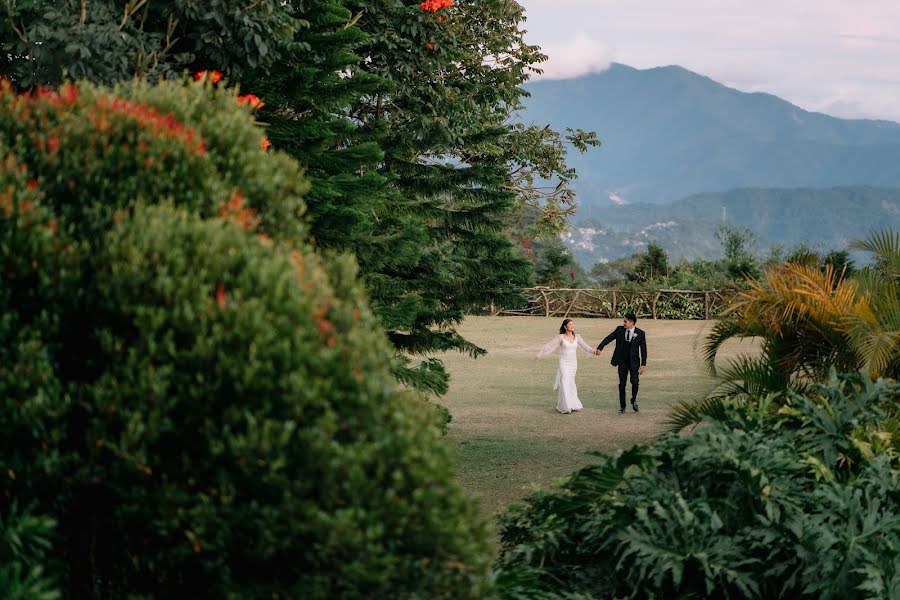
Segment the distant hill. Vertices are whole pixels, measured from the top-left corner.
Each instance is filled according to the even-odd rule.
[[[741,92],[677,66],[640,70],[616,63],[606,72],[567,80],[540,80],[526,85],[532,95],[521,117],[527,122],[596,130],[604,145],[581,157],[572,157],[580,176],[576,186],[581,207],[611,205],[610,194],[616,194],[627,202],[667,203],[695,193],[716,192],[748,187],[805,187],[820,188],[851,185],[900,187],[900,124],[888,121],[840,119],[804,110],[770,94]]]
[[[818,250],[844,249],[851,239],[865,238],[870,231],[887,225],[900,232],[900,189],[855,186],[824,189],[739,189],[721,193],[709,193],[694,195],[670,204],[642,204],[622,206],[591,207],[591,218],[583,219],[570,230],[567,242],[579,264],[588,268],[598,262],[622,257],[645,250],[648,242],[655,241],[668,251],[674,262],[681,257],[714,259],[721,258],[721,248],[714,234],[722,224],[749,228],[759,237],[758,251],[764,253],[775,243],[790,248],[803,241]]]

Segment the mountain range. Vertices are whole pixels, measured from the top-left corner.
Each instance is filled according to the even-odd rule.
[[[851,240],[864,238],[875,230],[887,225],[900,232],[900,188],[883,188],[855,186],[824,189],[740,189],[722,193],[699,194],[668,204],[610,205],[592,208],[592,215],[571,227],[564,239],[578,263],[587,268],[597,263],[643,251],[651,240],[661,245],[676,263],[681,258],[721,259],[722,249],[715,235],[721,225],[752,230],[757,238],[757,253],[763,255],[776,245],[790,248],[805,242],[813,250],[826,251],[846,248]]]
[[[580,174],[576,186],[581,207],[638,202],[667,203],[697,193],[718,192],[747,187],[828,187],[862,185],[900,187],[900,124],[890,121],[841,119],[804,110],[771,94],[740,92],[676,65],[641,70],[615,63],[606,71],[573,79],[533,81],[526,86],[531,95],[521,116],[525,122],[548,123],[558,129],[569,127],[596,131],[603,145],[579,156],[571,155],[571,163]]]
[[[641,251],[649,241],[659,242],[676,262],[680,258],[720,258],[722,249],[714,234],[720,226],[747,227],[756,234],[760,254],[777,244],[789,248],[801,242],[820,250],[843,249],[850,240],[866,237],[872,230],[885,225],[900,231],[900,124],[891,121],[842,119],[807,111],[771,94],[741,92],[678,66],[638,69],[615,63],[604,72],[566,80],[540,80],[527,84],[526,108],[519,116],[523,121],[596,131],[603,145],[582,155],[570,154],[570,164],[576,168],[578,212],[565,239],[579,263],[586,267]]]

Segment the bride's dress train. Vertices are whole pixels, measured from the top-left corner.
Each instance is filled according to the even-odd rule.
[[[583,409],[583,404],[579,401],[575,379],[577,368],[577,361],[576,352],[578,348],[593,356],[594,350],[583,341],[580,335],[576,335],[574,341],[569,342],[564,334],[560,334],[543,346],[537,354],[539,358],[551,353],[560,346],[560,358],[554,386],[554,390],[558,390],[558,401],[556,409],[561,413],[565,414]]]

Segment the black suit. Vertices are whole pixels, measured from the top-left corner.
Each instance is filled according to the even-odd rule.
[[[619,379],[619,393],[620,407],[623,411],[626,404],[625,397],[626,383],[630,374],[632,387],[631,402],[636,403],[639,384],[639,367],[647,365],[647,352],[646,337],[644,331],[635,327],[632,341],[626,341],[626,330],[624,326],[620,325],[610,334],[600,342],[597,349],[601,350],[615,339],[616,345],[610,364],[618,367]]]

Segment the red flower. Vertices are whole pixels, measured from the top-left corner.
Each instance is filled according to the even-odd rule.
[[[247,104],[251,106],[254,110],[261,108],[265,103],[257,96],[253,94],[248,94],[237,97],[237,102],[240,104]]]
[[[267,150],[272,145],[270,141],[266,138],[264,138],[261,142],[261,146],[263,150]]]
[[[216,297],[217,303],[220,308],[224,309],[227,305],[224,284],[220,282],[217,286]]]
[[[49,138],[48,143],[48,150],[52,153],[56,153],[59,149],[60,143],[58,137],[54,135]]]
[[[219,217],[228,220],[232,220],[237,223],[246,231],[251,231],[255,229],[261,224],[256,212],[252,209],[244,206],[244,198],[240,191],[236,191],[230,200],[226,203],[220,206]]]
[[[36,182],[34,179],[30,179],[27,183],[27,186],[28,190],[34,190],[36,187]]]
[[[217,70],[209,71],[203,70],[195,73],[194,77],[195,81],[199,81],[208,75],[210,80],[212,84],[216,84],[223,78],[223,74]]]
[[[448,8],[453,5],[453,0],[427,0],[421,3],[420,6],[421,10],[425,12],[431,12],[433,13],[444,8]]]
[[[427,42],[429,43],[426,43],[426,48],[429,50],[434,50],[435,45],[431,42]]]
[[[61,89],[61,94],[70,105],[74,105],[77,99],[77,89],[74,85],[66,84]]]
[[[99,116],[91,113],[90,117],[100,129],[100,125],[105,119],[106,113],[115,113],[129,117],[142,126],[183,143],[193,152],[200,155],[205,155],[207,151],[203,140],[195,130],[186,128],[178,121],[172,113],[163,116],[153,108],[142,104],[138,104],[117,98],[111,98],[101,97],[97,102],[97,107],[100,112]]]

